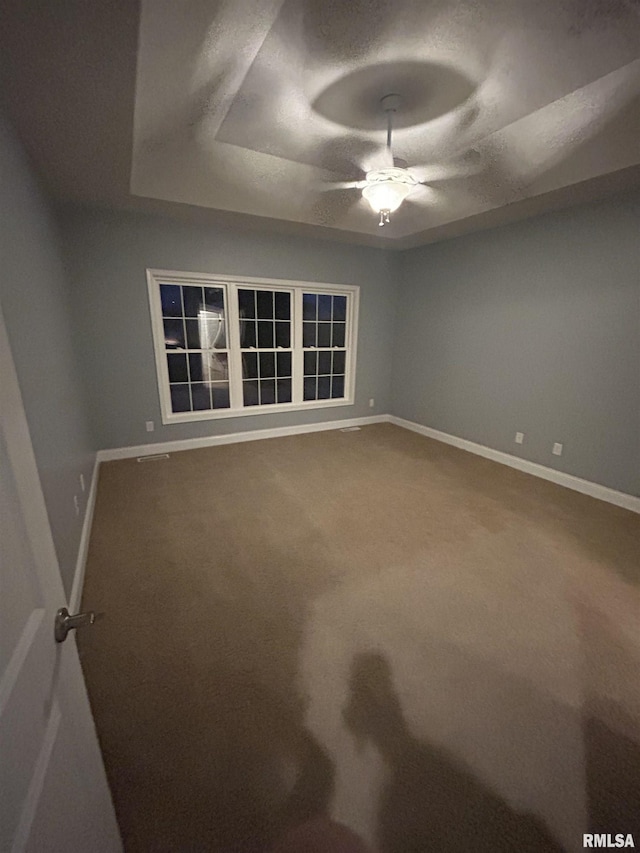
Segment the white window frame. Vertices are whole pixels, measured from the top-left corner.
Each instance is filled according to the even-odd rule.
[[[147,269],[146,271],[162,424],[173,424],[223,418],[250,416],[354,405],[355,399],[356,364],[360,286],[301,281]],[[192,285],[223,288],[225,292],[227,343],[229,374],[230,408],[174,413],[172,409],[160,291],[160,284]],[[283,290],[292,293],[291,305],[292,403],[243,406],[239,337],[239,321],[237,301],[234,291],[244,286],[259,289],[261,285],[268,289]],[[303,401],[303,369],[304,351],[302,337],[302,296],[303,292],[347,296],[347,308],[345,332],[345,397],[339,398]]]

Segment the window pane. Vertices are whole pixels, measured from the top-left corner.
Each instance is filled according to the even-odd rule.
[[[290,322],[276,322],[276,346],[286,348],[290,347],[291,343],[290,338]]]
[[[317,296],[314,294],[304,294],[303,295],[303,320],[315,320],[317,315]]]
[[[230,408],[230,399],[228,383],[222,383],[218,384],[211,385],[211,390],[213,409]]]
[[[202,354],[203,381],[208,382],[216,382],[228,380],[228,357],[226,353],[219,353],[215,351],[209,351]]]
[[[275,356],[273,352],[266,353],[260,353],[260,378],[270,378],[275,376]]]
[[[183,385],[171,385],[170,389],[172,408],[173,413],[190,411],[191,409],[189,390],[188,383]]]
[[[256,324],[254,320],[240,321],[240,343],[241,347],[246,348],[255,347],[257,343],[256,334]]]
[[[322,294],[318,296],[318,321],[330,321],[332,318],[332,297],[329,295]]]
[[[222,349],[226,348],[226,332],[223,311],[206,310],[202,309],[200,312],[196,321],[187,320],[187,323],[197,322],[198,325],[201,348],[206,349]],[[187,333],[189,337],[189,329]]]
[[[187,345],[189,349],[201,349],[200,326],[198,319],[187,319],[185,322],[187,333]]]
[[[182,316],[181,290],[179,285],[160,285],[160,289],[162,309],[162,313],[164,317],[178,317]]]
[[[303,400],[316,400],[316,380],[314,377],[304,378]]]
[[[251,290],[238,290],[239,313],[241,318],[255,318],[255,291]]]
[[[340,321],[344,322],[346,319],[346,306],[347,298],[344,296],[333,296],[333,321]]]
[[[188,358],[189,362],[190,380],[193,382],[201,382],[203,379],[203,354],[199,353],[190,353]]]
[[[279,377],[286,377],[291,376],[292,362],[292,357],[290,352],[277,352],[277,373]],[[309,354],[306,352],[305,357]]]
[[[224,313],[224,288],[204,288],[205,304],[205,309]]]
[[[271,379],[260,381],[260,401],[261,405],[269,405],[275,403],[275,380]]]
[[[288,320],[291,316],[291,311],[290,307],[291,293],[275,292],[275,318],[281,320]]]
[[[193,407],[193,411],[204,410],[212,409],[210,386],[202,383],[192,383],[191,388]]]
[[[191,286],[183,286],[183,299],[185,316],[190,317],[197,317],[204,304],[203,291],[203,287]]]
[[[172,353],[167,356],[169,379],[170,382],[187,382],[189,378],[187,368],[187,359],[186,354],[180,353]]]
[[[263,348],[274,348],[274,323],[271,321],[258,321],[257,325],[258,327],[258,347]]]
[[[248,379],[258,379],[258,357],[256,353],[243,353],[242,357],[243,371],[243,378]]]
[[[318,323],[318,336],[317,347],[331,347],[331,323]]]
[[[183,320],[167,319],[163,320],[165,339],[165,345],[167,349],[185,348],[184,329]]]
[[[332,398],[340,398],[344,397],[344,382],[345,376],[334,376],[332,380],[332,389],[331,394]]]
[[[331,378],[327,376],[322,376],[318,378],[318,399],[330,399],[330,394]]]
[[[305,322],[303,325],[303,347],[312,347],[316,346],[316,323]]]
[[[274,318],[274,295],[272,291],[257,291],[257,318],[265,320]]]
[[[314,351],[315,352],[304,352],[304,375],[315,375],[317,372],[317,359],[318,353]]]
[[[258,381],[252,381],[243,381],[243,400],[245,406],[256,406],[259,402]]]
[[[289,403],[292,399],[292,384],[291,379],[277,380],[277,403]]]
[[[346,355],[344,351],[333,351],[333,374],[345,374],[345,357]]]
[[[333,347],[345,347],[345,323],[333,323]]]
[[[319,352],[318,355],[318,374],[331,374],[331,352]]]

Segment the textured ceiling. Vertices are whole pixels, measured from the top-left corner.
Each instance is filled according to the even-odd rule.
[[[583,198],[585,186],[618,187],[612,176],[637,175],[640,164],[640,3],[636,0],[411,0],[142,0],[142,4],[95,0],[87,13],[79,0],[57,0],[55,15],[44,2],[8,0],[10,11],[1,35],[10,73],[4,75],[10,108],[31,152],[57,195],[131,207],[138,200],[246,215],[298,226],[306,232],[402,247],[548,208]],[[416,189],[383,229],[356,189],[330,189],[331,182],[357,181],[379,163],[385,140],[385,119],[377,100],[391,91],[404,97],[394,133],[394,151],[426,185]],[[58,76],[55,92],[47,81]]]

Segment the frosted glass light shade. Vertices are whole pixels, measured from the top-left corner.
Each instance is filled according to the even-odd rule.
[[[382,181],[368,185],[362,191],[362,195],[368,202],[374,212],[379,213],[384,210],[391,212],[397,210],[412,189],[412,186],[403,182],[396,182],[392,180]]]

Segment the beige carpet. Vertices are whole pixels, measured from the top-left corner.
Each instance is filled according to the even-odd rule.
[[[102,464],[83,603],[106,614],[92,629],[79,634],[83,666],[127,851],[265,851],[287,827],[322,814],[342,822],[381,853],[413,851],[503,851],[582,850],[582,832],[635,833],[636,848],[640,840],[640,517],[390,425],[374,425],[355,432],[327,432],[182,452],[160,462],[120,461]]]

